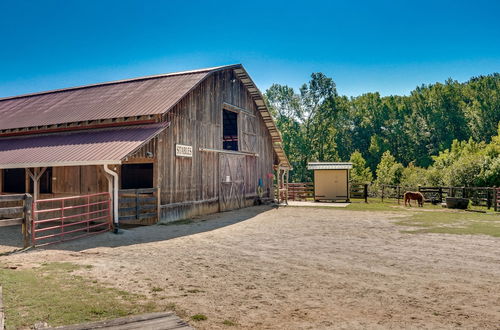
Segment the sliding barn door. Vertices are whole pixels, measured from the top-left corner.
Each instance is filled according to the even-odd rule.
[[[245,188],[246,162],[246,157],[243,155],[238,155],[219,153],[220,179],[220,188],[219,197],[220,211],[225,211],[240,208],[244,206]]]

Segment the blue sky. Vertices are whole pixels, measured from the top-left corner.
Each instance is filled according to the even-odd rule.
[[[228,64],[242,63],[263,92],[274,82],[297,87],[308,80],[312,72],[323,72],[335,80],[340,94],[359,95],[366,92],[379,91],[383,95],[408,93],[417,85],[442,81],[450,77],[463,82],[472,76],[500,72],[500,1],[426,1],[313,1],[235,1],[97,1],[91,0],[0,1],[0,97],[132,77]]]

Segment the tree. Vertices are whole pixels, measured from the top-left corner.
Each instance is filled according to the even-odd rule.
[[[352,153],[349,161],[353,164],[353,168],[350,172],[352,181],[356,183],[371,183],[373,179],[372,173],[369,167],[367,167],[366,162],[361,153],[357,150]]]
[[[403,169],[404,168],[402,164],[397,162],[390,152],[391,151],[385,151],[382,155],[380,162],[377,166],[376,172],[377,180],[376,178],[378,184],[396,185],[400,183],[401,178]]]

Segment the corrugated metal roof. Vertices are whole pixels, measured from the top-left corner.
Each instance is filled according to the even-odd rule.
[[[258,108],[271,135],[274,149],[282,166],[291,168],[283,149],[281,136],[260,92],[241,64],[231,65],[130,79],[56,90],[4,98],[0,98],[0,130],[23,128],[105,119],[161,114],[166,112],[176,104],[190,91],[212,72],[220,70],[233,69],[238,77],[248,89]]]
[[[162,76],[154,78],[76,88],[0,100],[0,129],[23,128],[83,121],[157,114],[163,113],[173,106],[208,74],[208,70],[204,72]]]
[[[310,170],[329,170],[348,169],[352,169],[353,165],[352,163],[342,162],[309,162],[308,165],[307,169]]]
[[[159,133],[168,126],[166,123],[105,129],[79,131],[67,133],[57,133],[11,138],[0,138],[0,168],[12,168],[58,166],[88,165],[95,164],[117,164],[129,154],[136,150]]]

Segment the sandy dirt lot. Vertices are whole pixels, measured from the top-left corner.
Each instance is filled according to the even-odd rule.
[[[30,266],[42,261],[66,261],[95,266],[80,272],[108,285],[147,295],[166,305],[174,303],[180,314],[186,318],[195,314],[205,314],[208,320],[191,323],[198,329],[302,329],[455,328],[500,329],[500,238],[436,234],[407,234],[399,232],[406,228],[393,224],[401,215],[391,213],[290,207],[277,210],[262,206],[200,218],[192,224],[144,227],[126,231],[121,235],[106,234],[42,250],[2,257],[2,262]],[[238,325],[230,327],[222,323],[227,319]]]

